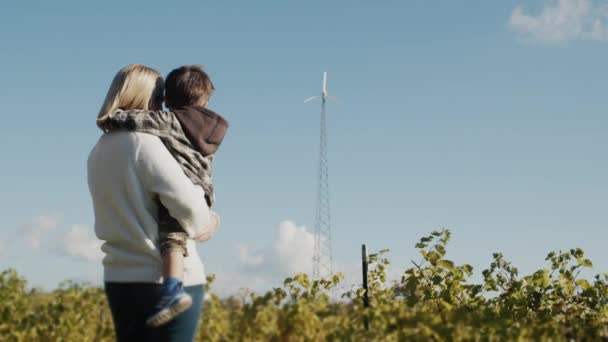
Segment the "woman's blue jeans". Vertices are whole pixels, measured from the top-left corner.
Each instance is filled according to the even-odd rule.
[[[105,291],[109,302],[114,324],[116,337],[118,342],[132,342],[136,341],[149,342],[192,342],[196,334],[198,323],[202,309],[204,289],[202,285],[185,287],[185,291],[192,296],[193,302],[192,307],[161,327],[154,328],[146,326],[145,321],[154,311],[154,307],[160,297],[161,284],[143,283],[117,283],[105,282]]]

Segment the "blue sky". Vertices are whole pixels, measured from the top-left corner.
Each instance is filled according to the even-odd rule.
[[[338,269],[356,276],[360,243],[367,242],[371,249],[390,248],[394,275],[417,256],[413,246],[421,235],[443,226],[452,230],[453,240],[447,254],[456,261],[472,263],[478,273],[490,263],[491,252],[501,251],[525,272],[541,267],[548,250],[580,246],[594,260],[597,272],[608,270],[604,241],[608,240],[608,153],[605,56],[608,52],[607,2],[595,0],[468,2],[412,1],[197,1],[106,1],[88,5],[80,1],[13,1],[3,4],[0,13],[0,67],[4,128],[0,143],[3,164],[0,180],[0,211],[4,232],[0,237],[0,269],[14,267],[34,285],[52,289],[64,278],[100,282],[101,265],[92,229],[94,217],[86,183],[86,157],[100,135],[93,121],[115,72],[128,63],[144,63],[165,73],[182,64],[204,64],[217,88],[209,106],[229,118],[232,125],[215,163],[215,178],[222,228],[214,240],[198,248],[209,272],[218,274],[219,291],[229,292],[238,287],[268,288],[290,272],[308,269],[310,262],[318,147],[318,105],[302,100],[320,92],[322,73],[328,71],[328,91],[340,100],[328,106],[329,161],[334,255]]]

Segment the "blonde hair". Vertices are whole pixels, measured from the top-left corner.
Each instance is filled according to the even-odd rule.
[[[103,130],[104,121],[114,112],[119,109],[124,110],[138,109],[141,110],[149,110],[150,102],[157,101],[162,104],[164,83],[161,74],[157,71],[144,65],[138,64],[132,64],[123,68],[115,75],[99,113],[97,119],[97,126]]]

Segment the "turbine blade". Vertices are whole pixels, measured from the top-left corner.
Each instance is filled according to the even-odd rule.
[[[320,96],[314,96],[310,97],[304,100],[304,103],[306,103],[318,98],[320,98]]]
[[[341,102],[338,98],[334,96],[329,96],[328,94],[327,99],[328,99],[339,104],[341,104]]]

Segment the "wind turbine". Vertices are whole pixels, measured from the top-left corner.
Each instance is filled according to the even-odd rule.
[[[307,98],[304,102],[306,103],[316,99],[321,99],[320,141],[319,156],[318,182],[316,208],[314,240],[313,265],[313,278],[322,278],[332,275],[332,268],[331,225],[330,206],[328,172],[327,143],[326,120],[325,106],[326,102],[329,97],[327,93],[327,73],[324,72],[323,77],[322,92],[320,96],[314,96]]]

